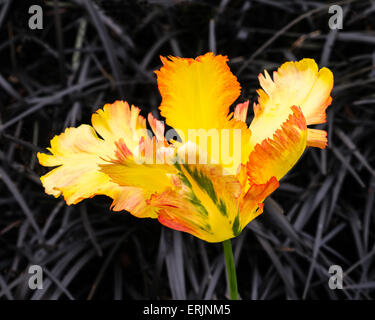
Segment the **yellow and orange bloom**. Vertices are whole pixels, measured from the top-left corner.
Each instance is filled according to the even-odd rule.
[[[67,204],[74,204],[96,195],[107,195],[113,199],[112,209],[116,211],[125,210],[138,217],[156,218],[165,226],[189,233],[208,242],[220,242],[237,236],[249,222],[262,213],[264,199],[278,187],[279,181],[295,164],[308,146],[325,148],[327,144],[326,131],[311,129],[306,125],[324,123],[326,119],[326,108],[332,103],[330,95],[333,85],[333,74],[326,68],[319,69],[313,59],[284,63],[273,75],[273,80],[268,73],[259,75],[260,86],[258,102],[254,104],[254,118],[249,127],[246,123],[249,102],[237,104],[232,114],[228,111],[240,94],[240,85],[227,65],[227,57],[208,53],[195,59],[172,57],[162,58],[163,67],[156,72],[158,85],[162,98],[160,111],[167,124],[175,129],[180,139],[166,135],[164,124],[149,114],[148,119],[153,135],[147,130],[146,121],[140,114],[140,109],[123,101],[108,104],[94,113],[91,120],[92,126],[82,125],[76,128],[69,128],[51,140],[50,154],[38,153],[39,162],[44,166],[57,167],[40,178],[47,193],[58,197],[62,194]]]

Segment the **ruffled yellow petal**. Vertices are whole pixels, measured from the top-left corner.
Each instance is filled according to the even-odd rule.
[[[292,113],[284,123],[282,124],[280,129],[277,129],[272,139],[268,138],[255,146],[253,151],[250,155],[247,165],[247,171],[250,183],[265,184],[274,176],[278,181],[292,168],[301,156],[306,148],[307,134],[306,122],[300,108],[296,107],[291,107]]]
[[[134,107],[130,108],[126,102],[116,102],[112,105],[106,105],[104,110],[99,110],[93,117],[93,123],[104,139],[99,138],[93,128],[88,125],[82,125],[77,128],[67,128],[64,133],[54,137],[51,141],[50,154],[38,153],[38,158],[41,165],[57,167],[40,178],[46,193],[56,197],[63,195],[67,204],[76,204],[84,199],[99,195],[106,195],[114,199],[113,206],[114,210],[126,210],[139,217],[157,217],[152,207],[147,206],[142,190],[133,187],[123,187],[111,181],[108,175],[100,171],[100,167],[108,159],[116,157],[117,147],[115,141],[122,135],[122,141],[131,148],[135,149],[144,131],[145,125],[144,119],[139,116],[139,109]]]
[[[140,116],[140,109],[134,106],[129,107],[128,103],[124,101],[115,101],[114,103],[105,105],[102,109],[97,110],[92,116],[92,125],[96,131],[106,142],[111,143],[113,148],[115,148],[114,143],[122,139],[124,140],[128,148],[134,153],[139,144],[140,138],[147,136],[146,127],[146,119]]]
[[[208,53],[195,59],[180,58],[176,57],[161,58],[163,65],[161,69],[155,72],[157,76],[158,86],[162,97],[162,101],[160,107],[161,114],[166,118],[166,123],[174,128],[187,133],[187,129],[209,129],[214,128],[221,129],[223,125],[227,120],[230,105],[235,101],[240,94],[240,85],[236,78],[231,72],[227,65],[228,57],[220,55],[216,56],[212,53]]]
[[[47,166],[60,166],[47,174],[41,178],[42,183],[45,188],[46,193],[51,194],[57,197],[62,193],[68,205],[77,203],[83,199],[91,197],[97,194],[102,194],[111,187],[108,177],[102,173],[98,171],[98,164],[100,161],[100,155],[104,155],[109,150],[103,141],[98,138],[93,128],[87,125],[82,125],[77,128],[67,128],[64,133],[54,137],[51,141],[51,148],[47,149],[53,154],[51,155],[40,153],[37,154],[40,164]]]
[[[163,66],[159,71],[155,71],[162,100],[160,107],[161,115],[166,118],[166,123],[171,126],[178,132],[183,143],[190,141],[194,143],[207,153],[215,163],[220,163],[232,173],[236,172],[240,163],[247,160],[250,150],[249,143],[250,131],[243,119],[246,115],[247,109],[246,103],[237,108],[233,118],[229,111],[230,106],[240,94],[240,86],[236,78],[227,67],[227,57],[208,53],[195,59],[190,59],[174,57],[162,58]],[[234,146],[237,142],[239,146]]]
[[[330,70],[323,68],[319,70],[317,65],[313,59],[304,59],[297,62],[288,62],[283,64],[273,75],[273,81],[266,71],[264,77],[261,73],[258,78],[263,89],[258,90],[259,97],[258,104],[254,104],[254,110],[255,116],[253,121],[250,126],[252,132],[251,141],[252,147],[266,138],[271,138],[273,134],[288,117],[290,114],[290,106],[296,106],[300,107],[308,125],[313,124],[322,123],[326,121],[326,115],[325,111],[332,100],[330,95],[333,85],[333,76]]]

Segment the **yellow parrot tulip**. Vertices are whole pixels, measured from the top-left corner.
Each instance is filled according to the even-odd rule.
[[[264,199],[278,187],[279,181],[295,164],[308,146],[325,148],[327,140],[325,131],[307,128],[307,125],[324,123],[326,119],[326,110],[332,99],[330,95],[333,85],[333,74],[326,68],[319,69],[314,60],[306,59],[296,62],[286,62],[271,76],[266,72],[259,75],[260,88],[258,102],[254,104],[254,118],[249,127],[246,123],[249,102],[239,103],[231,114],[228,109],[240,95],[240,84],[229,69],[226,56],[207,53],[194,59],[174,57],[161,58],[163,65],[156,73],[158,85],[162,98],[159,109],[167,124],[176,130],[172,132],[165,132],[164,124],[149,114],[148,121],[153,133],[151,137],[146,125],[146,119],[140,115],[140,109],[123,101],[107,104],[92,115],[91,126],[83,124],[76,128],[69,128],[51,140],[50,154],[38,153],[40,165],[56,168],[40,178],[46,193],[57,197],[62,195],[69,206],[96,195],[107,195],[113,199],[112,209],[116,211],[126,210],[138,218],[157,218],[161,224],[176,230],[187,232],[208,242],[219,242],[238,236],[248,223],[262,213]],[[179,139],[174,136],[177,131]]]

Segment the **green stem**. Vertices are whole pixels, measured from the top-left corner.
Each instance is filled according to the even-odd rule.
[[[228,277],[228,282],[230,293],[230,299],[233,300],[238,300],[237,278],[232,248],[231,241],[230,239],[223,241],[223,245],[226,264],[227,273]]]

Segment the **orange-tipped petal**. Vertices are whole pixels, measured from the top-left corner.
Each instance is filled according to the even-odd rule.
[[[130,108],[126,102],[116,102],[112,105],[106,105],[104,110],[99,110],[93,117],[93,123],[104,140],[98,137],[92,126],[82,125],[77,128],[67,128],[64,133],[54,137],[51,141],[50,154],[38,153],[37,156],[41,165],[57,167],[40,178],[46,193],[56,197],[63,195],[68,205],[78,203],[84,199],[99,195],[106,195],[112,198],[114,210],[126,210],[139,217],[157,217],[152,207],[147,207],[142,191],[133,187],[123,187],[111,181],[110,177],[100,170],[100,165],[105,164],[108,159],[121,157],[125,159],[133,155],[132,149],[137,149],[139,137],[146,133],[145,120],[139,116],[139,108]]]
[[[247,224],[258,216],[263,212],[263,201],[274,191],[279,187],[279,183],[275,177],[271,177],[265,184],[256,184],[252,183],[248,189],[241,202],[240,211],[240,229],[242,230]]]
[[[174,128],[180,136],[183,143],[190,141],[206,152],[214,160],[222,164],[232,173],[236,172],[241,161],[246,161],[250,152],[249,140],[250,136],[250,131],[243,120],[246,115],[246,102],[237,109],[233,118],[228,114],[230,106],[240,94],[240,86],[236,78],[231,72],[227,64],[227,57],[208,53],[195,59],[190,59],[174,57],[162,58],[163,66],[160,70],[155,71],[162,100],[160,107],[161,115],[166,118],[166,123]],[[238,141],[240,146],[233,147]],[[236,158],[232,160],[227,158]]]
[[[266,71],[265,75],[259,74],[259,81],[263,89],[258,90],[259,97],[258,104],[254,104],[254,110],[255,116],[250,126],[252,132],[251,145],[254,146],[266,138],[270,138],[273,134],[288,117],[290,113],[290,106],[299,106],[306,120],[307,125],[322,123],[326,121],[326,109],[330,104],[332,100],[330,95],[333,85],[333,76],[331,71],[326,68],[319,69],[317,65],[313,59],[302,59],[301,61],[295,62],[285,62],[273,75],[273,80]]]
[[[249,105],[249,101],[245,101],[245,102],[238,104],[237,105],[234,110],[234,119],[239,120],[245,122],[246,122],[248,109]]]
[[[200,231],[199,225],[194,225],[194,222],[190,221],[188,216],[186,213],[186,208],[174,208],[174,210],[166,210],[162,209],[158,211],[158,221],[165,226],[172,229],[183,232],[186,232],[195,236],[202,239],[202,233],[209,232],[206,230]]]
[[[331,71],[326,68],[319,69],[316,63],[313,59],[303,59],[296,62],[285,62],[273,75],[273,81],[266,71],[264,77],[261,73],[259,79],[261,85],[267,96],[261,94],[259,102],[264,112],[268,112],[273,108],[283,108],[287,110],[289,107],[295,105],[300,107],[306,119],[307,125],[325,122],[325,110],[332,100],[330,94],[333,87],[333,76]]]
[[[327,144],[328,144],[327,137],[327,133],[325,130],[313,129],[308,128],[307,131],[307,146],[316,147],[323,149],[326,148]]]
[[[166,123],[176,129],[181,130],[185,133],[189,129],[208,129],[215,128],[220,129],[227,120],[230,105],[236,100],[240,93],[240,85],[236,78],[231,72],[227,64],[228,57],[220,55],[215,56],[213,53],[208,53],[195,59],[190,59],[175,57],[162,58],[163,66],[160,70],[156,71],[158,85],[162,98],[162,102],[160,106],[161,113],[166,119]]]
[[[147,204],[148,193],[141,189],[136,187],[118,187],[114,189],[113,188],[111,198],[114,200],[110,208],[114,211],[128,211],[133,215],[139,218],[158,218],[157,208],[151,206]]]
[[[288,118],[275,133],[272,139],[269,138],[265,139],[254,147],[254,151],[250,155],[247,165],[248,174],[250,182],[257,184],[263,184],[273,177],[279,180],[293,167],[303,153],[306,147],[307,133],[306,122],[300,108],[296,107],[292,107],[292,113]]]

